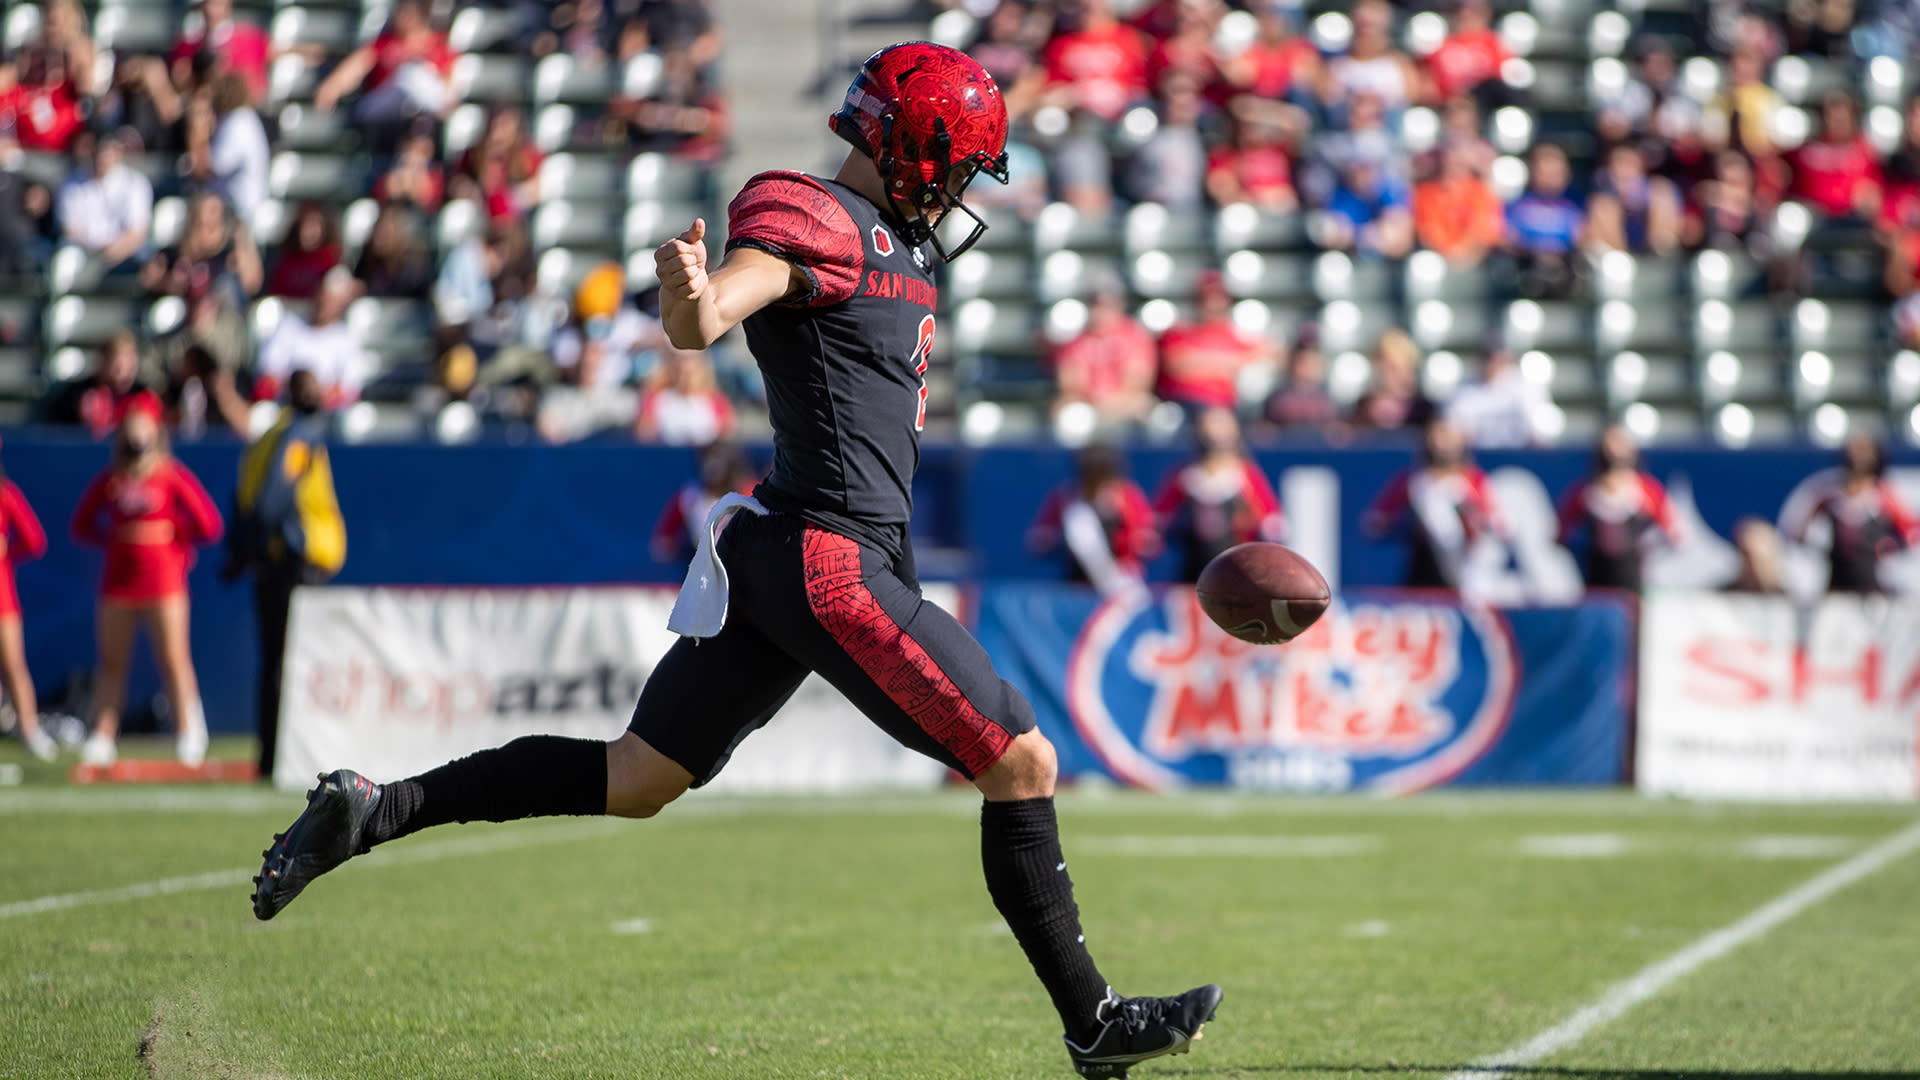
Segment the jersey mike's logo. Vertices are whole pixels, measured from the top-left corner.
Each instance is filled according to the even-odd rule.
[[[872,227],[871,235],[874,251],[881,256],[889,256],[893,254],[894,248],[892,237],[882,225],[877,224]]]
[[[1066,676],[1067,710],[1083,738],[1116,777],[1153,789],[1198,783],[1285,790],[1367,790],[1404,793],[1445,783],[1486,754],[1506,727],[1519,672],[1511,632],[1498,612],[1445,600],[1339,601],[1308,631],[1283,648],[1252,645],[1229,636],[1207,619],[1190,589],[1168,589],[1156,595],[1143,591],[1106,600],[1081,629]]]

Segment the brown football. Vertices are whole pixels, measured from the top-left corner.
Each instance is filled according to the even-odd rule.
[[[1291,640],[1312,625],[1330,605],[1330,591],[1324,577],[1306,559],[1280,544],[1265,542],[1253,542],[1237,545],[1214,558],[1203,570],[1195,586],[1202,609],[1220,627],[1234,637],[1256,644],[1278,644]]]

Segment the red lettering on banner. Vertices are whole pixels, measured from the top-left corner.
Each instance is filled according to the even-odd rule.
[[[1164,739],[1172,746],[1232,746],[1240,744],[1243,733],[1242,720],[1234,685],[1223,682],[1210,687],[1200,687],[1188,682],[1177,689],[1169,714]]]
[[[1770,650],[1764,642],[1748,639],[1705,638],[1687,646],[1683,655],[1690,668],[1683,693],[1713,704],[1732,705],[1755,704],[1770,697],[1769,678],[1763,673],[1769,669]],[[1720,682],[1701,683],[1693,675]]]
[[[1895,697],[1896,703],[1903,707],[1913,704],[1916,698],[1920,698],[1920,661],[1917,661],[1914,667],[1908,674]]]
[[[1795,647],[1792,659],[1792,677],[1791,698],[1796,703],[1804,702],[1810,689],[1817,685],[1844,686],[1856,683],[1865,703],[1869,705],[1877,704],[1879,699],[1880,652],[1877,646],[1869,645],[1863,650],[1857,668],[1823,668],[1815,666],[1804,646]]]

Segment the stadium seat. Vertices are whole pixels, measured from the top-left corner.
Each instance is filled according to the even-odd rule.
[[[186,303],[181,297],[167,296],[156,299],[148,306],[145,314],[144,329],[148,337],[155,338],[169,333],[176,329],[184,322],[186,315]]]
[[[1757,297],[1765,294],[1768,285],[1766,268],[1744,253],[1709,250],[1702,252],[1693,259],[1691,267],[1692,294],[1697,298],[1730,300]]]
[[[1482,267],[1457,271],[1437,252],[1423,250],[1412,253],[1403,263],[1403,294],[1409,303],[1430,299],[1440,299],[1457,302],[1470,301],[1483,302],[1492,295],[1494,278]]]
[[[450,84],[455,96],[468,101],[522,100],[527,96],[529,79],[525,64],[517,57],[470,53],[460,57],[453,67]]]
[[[1320,328],[1323,351],[1330,354],[1348,350],[1364,352],[1371,350],[1379,337],[1385,330],[1399,325],[1398,312],[1378,304],[1365,304],[1343,299],[1327,303],[1320,311],[1316,320]]]
[[[353,51],[359,45],[361,16],[353,10],[304,4],[300,6],[283,7],[275,14],[269,28],[273,47],[283,50],[298,46],[317,46],[330,55],[339,56]]]
[[[254,241],[263,248],[277,246],[283,241],[292,218],[292,210],[285,203],[275,199],[266,199],[255,209],[250,225]]]
[[[132,299],[91,296],[68,295],[57,298],[48,306],[45,319],[45,341],[50,348],[68,345],[91,347],[101,344],[116,331],[137,326],[143,314],[144,305]]]
[[[1516,300],[1506,306],[1501,323],[1503,337],[1508,347],[1520,351],[1537,348],[1552,353],[1588,348],[1591,342],[1592,309],[1588,305],[1572,301]]]
[[[436,219],[434,227],[434,244],[443,255],[470,237],[482,234],[487,223],[484,219],[479,206],[471,200],[461,199],[448,202],[442,209]]]
[[[578,62],[569,54],[559,53],[541,59],[533,70],[532,91],[533,101],[539,105],[561,102],[598,104],[609,100],[618,88],[616,68],[610,63],[588,64]]]
[[[1130,255],[1137,256],[1155,250],[1175,252],[1203,252],[1211,248],[1211,233],[1202,214],[1172,212],[1155,203],[1141,203],[1127,211],[1123,228],[1125,249]]]
[[[1816,56],[1788,55],[1780,58],[1775,64],[1769,78],[1771,85],[1791,104],[1799,106],[1817,105],[1822,96],[1833,89],[1850,90],[1847,72],[1830,61]]]
[[[1687,344],[1683,329],[1686,324],[1683,306],[1671,297],[1661,301],[1648,296],[1633,300],[1615,299],[1604,301],[1596,310],[1594,341],[1601,351],[1639,350],[1667,348],[1686,348]]]
[[[1425,299],[1412,305],[1409,328],[1417,343],[1424,349],[1456,350],[1476,355],[1483,350],[1487,342],[1491,324],[1486,307],[1478,302],[1454,303],[1437,299]]]
[[[451,48],[458,53],[483,52],[498,46],[511,46],[515,44],[513,40],[520,30],[520,22],[513,11],[487,8],[482,6],[467,6],[458,11],[448,29],[448,41]]]
[[[482,105],[466,103],[456,107],[448,117],[443,132],[443,157],[449,163],[457,161],[465,151],[477,142],[484,133],[486,124],[486,110]]]
[[[22,154],[13,170],[29,181],[41,184],[55,191],[73,171],[69,161],[65,155],[43,152],[28,152]]]
[[[109,268],[101,259],[71,245],[62,245],[54,253],[49,263],[47,279],[48,291],[53,297],[73,293],[129,293],[138,288],[137,278],[127,273],[109,279],[105,273]]]
[[[1672,300],[1685,294],[1687,267],[1683,261],[1674,257],[1652,256],[1635,256],[1613,250],[1601,256],[1595,274],[1595,291],[1602,299],[1657,299]]]
[[[11,55],[39,36],[42,19],[42,14],[38,4],[17,3],[10,5],[5,18],[3,36],[5,53]]]
[[[648,252],[683,231],[698,217],[708,217],[710,230],[716,223],[706,207],[700,204],[641,202],[629,207],[622,223],[602,239],[624,238],[624,250],[631,252]]]
[[[1036,253],[1042,255],[1065,247],[1082,252],[1095,251],[1118,252],[1121,248],[1121,233],[1111,220],[1082,214],[1066,203],[1053,203],[1044,208],[1036,220],[1033,236]]]
[[[620,200],[620,180],[624,166],[611,155],[595,154],[556,153],[547,157],[541,165],[539,175],[539,189],[542,202],[553,200],[566,200],[576,203],[601,203]]]
[[[556,199],[546,200],[536,209],[531,222],[531,241],[536,250],[559,247],[598,251],[611,255],[621,250],[622,214],[619,208],[597,203],[582,203]],[[643,244],[630,242],[625,249],[634,250]]]
[[[38,349],[15,347],[0,348],[0,398],[27,398],[37,396],[41,391],[42,376]]]
[[[351,262],[359,256],[379,217],[381,208],[378,202],[370,198],[360,198],[351,203],[341,215],[340,224],[341,239],[345,261]]]
[[[1243,249],[1224,256],[1223,265],[1227,286],[1234,295],[1274,301],[1293,301],[1306,302],[1312,298],[1313,259],[1309,256],[1264,252]]]
[[[547,105],[538,109],[534,117],[533,132],[535,144],[543,153],[553,153],[564,149],[572,143],[578,127],[573,106],[561,103]]]
[[[1215,267],[1210,253],[1147,250],[1132,258],[1127,265],[1127,278],[1135,294],[1145,297],[1183,298],[1193,295],[1199,275]]]
[[[1876,349],[1882,337],[1883,317],[1881,305],[1863,301],[1825,301],[1810,298],[1798,301],[1789,320],[1789,336],[1792,347],[1799,351],[1817,349],[1839,356],[1863,355]]]
[[[340,151],[359,143],[358,134],[349,126],[346,109],[336,109],[325,112],[295,103],[283,106],[279,114],[279,137],[275,145],[287,150]]]
[[[1307,249],[1307,239],[1301,215],[1295,213],[1279,214],[1262,211],[1248,204],[1237,204],[1222,208],[1214,217],[1215,251],[1222,256],[1241,249],[1251,249],[1259,251],[1298,251]]]
[[[1771,353],[1783,339],[1772,306],[1764,301],[1749,300],[1732,302],[1709,300],[1698,305],[1694,321],[1694,337],[1696,349],[1706,352],[1725,349],[1740,353],[1745,360],[1753,353]]]
[[[311,200],[338,201],[343,194],[365,191],[370,187],[370,165],[364,158],[318,153],[287,152],[275,154],[269,166],[269,191],[275,197],[292,203]]]
[[[1313,294],[1324,302],[1349,300],[1377,307],[1396,299],[1400,274],[1395,266],[1376,260],[1356,260],[1342,252],[1326,252],[1314,259],[1312,279]]]
[[[149,242],[156,248],[168,247],[177,244],[183,232],[187,214],[187,206],[185,200],[179,197],[167,197],[156,200],[150,217]]]
[[[1032,352],[1035,342],[1035,311],[1030,305],[1014,301],[998,302],[976,298],[959,304],[953,316],[955,350],[987,353],[1000,352]]]
[[[102,4],[92,24],[92,38],[104,50],[112,50],[122,55],[143,54],[165,54],[177,39],[180,23],[177,15],[170,7],[148,3]]]
[[[1551,354],[1541,351],[1531,351],[1521,356],[1523,372],[1532,366],[1537,374],[1544,374],[1543,382],[1552,400],[1563,406],[1594,406],[1604,400],[1604,388],[1597,374],[1591,357],[1583,353]]]
[[[363,342],[374,344],[388,353],[399,355],[424,353],[432,330],[432,309],[428,304],[419,301],[363,297],[352,302],[346,313],[346,321]]]
[[[943,288],[955,301],[979,296],[994,298],[1010,298],[1034,295],[1029,260],[1022,254],[973,250],[964,254],[949,265]],[[1074,295],[1080,290],[1070,287],[1067,291],[1050,293],[1054,297]],[[1048,258],[1050,263],[1072,253],[1058,252]]]
[[[708,190],[707,174],[702,167],[657,152],[636,155],[626,169],[626,197],[633,202],[646,200],[692,202],[705,198]],[[988,237],[998,235],[1010,240],[1023,230],[1018,222],[988,216],[989,223],[1000,228],[990,228]]]
[[[283,55],[274,60],[269,71],[268,105],[292,101],[307,101],[312,99],[318,84],[318,74],[303,56],[296,55]]]

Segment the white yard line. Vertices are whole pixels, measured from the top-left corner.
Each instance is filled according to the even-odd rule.
[[[609,819],[597,819],[590,822],[476,835],[406,847],[369,859],[360,864],[370,869],[414,864],[442,859],[565,842],[615,831],[622,823]],[[259,869],[255,866],[173,877],[114,888],[51,895],[0,905],[0,919],[16,918],[81,907],[110,904],[168,895],[248,885]]]
[[[1609,989],[1605,994],[1524,1043],[1476,1062],[1474,1067],[1451,1074],[1448,1080],[1499,1080],[1505,1072],[1531,1066],[1572,1047],[1594,1032],[1703,966],[1760,937],[1809,908],[1920,848],[1920,823],[1915,823],[1842,863],[1837,864],[1736,921],[1710,933]]]
[[[1290,836],[1284,835],[1210,835],[1182,836],[1129,835],[1125,836],[1091,836],[1078,841],[1069,840],[1067,846],[1078,854],[1147,857],[1316,857],[1345,856],[1371,853],[1382,848],[1381,838],[1373,835]]]

